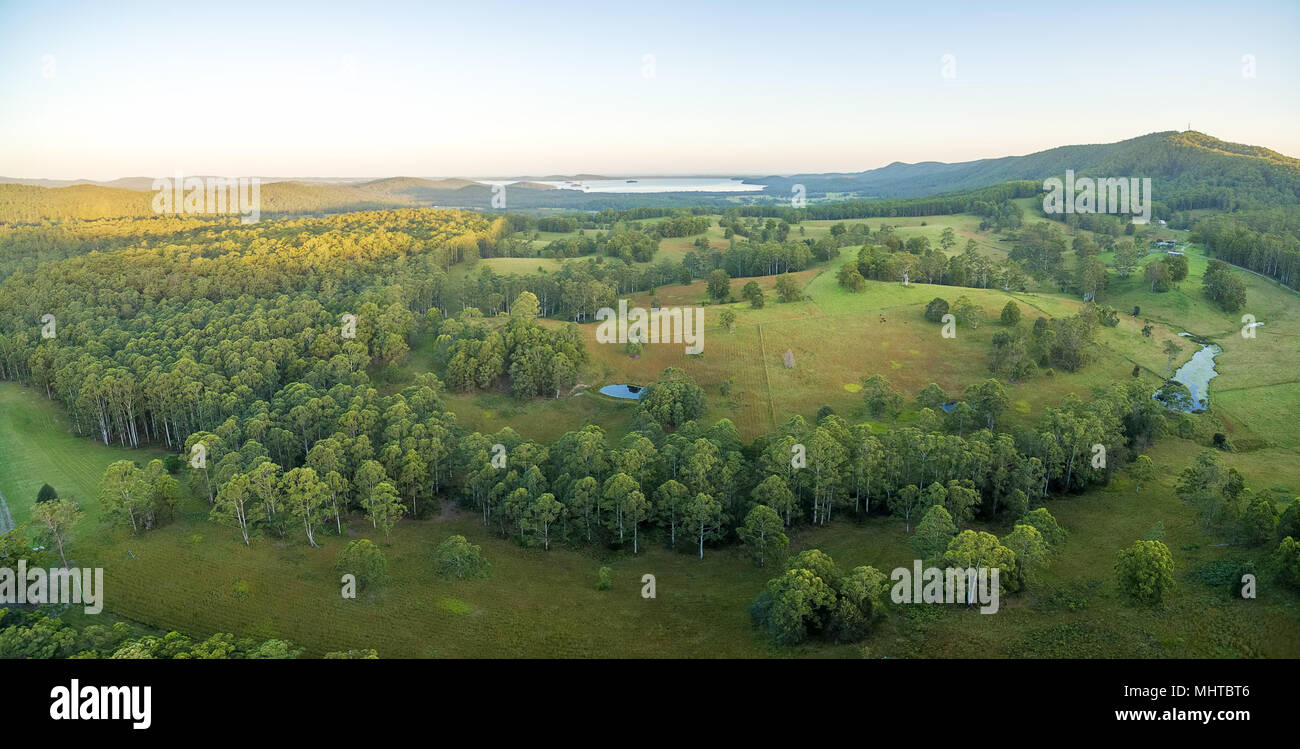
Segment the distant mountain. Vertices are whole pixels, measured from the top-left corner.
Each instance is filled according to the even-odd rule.
[[[0,222],[23,223],[71,218],[93,219],[152,215],[151,193],[89,184],[79,184],[62,187],[48,187],[20,184],[0,184]]]
[[[521,181],[539,180],[544,181],[583,181],[606,180],[620,179],[620,177],[615,177],[590,174],[577,174],[575,175],[550,175],[538,178],[528,177],[528,176],[517,178]]]
[[[75,180],[64,180],[13,178],[0,176],[0,184],[13,184],[51,188],[85,185],[92,185],[104,187],[112,187],[136,190],[146,190],[151,189],[153,178],[145,177],[132,177],[122,178],[106,181],[98,181],[81,179]]]
[[[677,208],[702,205],[787,204],[793,187],[802,184],[810,199],[833,193],[860,200],[911,198],[955,194],[1016,181],[1038,181],[1073,170],[1080,177],[1152,177],[1155,202],[1175,211],[1202,208],[1229,210],[1300,204],[1300,160],[1257,146],[1224,142],[1200,132],[1168,132],[1149,134],[1117,143],[1063,146],[1031,154],[955,163],[897,163],[864,172],[803,174],[746,179],[748,183],[766,185],[763,193],[587,193],[553,188],[540,182],[609,179],[598,175],[522,177],[508,185],[506,209],[586,211],[648,207]],[[415,206],[461,207],[493,211],[496,195],[491,185],[464,178],[429,179],[401,176],[370,180],[336,178],[262,179],[261,195],[263,215],[319,213]],[[151,177],[133,177],[105,182],[0,178],[0,221],[25,222],[73,217],[94,218],[150,214]]]
[[[90,184],[78,184],[62,187],[46,187],[18,184],[0,184],[0,222],[24,223],[72,218],[89,219],[153,215],[152,178],[143,189],[128,189]],[[339,212],[415,206],[423,203],[416,198],[380,189],[366,189],[346,184],[280,181],[260,184],[260,212],[265,215]]]
[[[288,180],[260,184],[261,214],[266,217],[285,214],[314,214],[424,206],[453,207],[496,211],[499,203],[493,186],[465,179],[432,180],[409,177],[395,177],[359,182]],[[72,218],[92,219],[119,216],[151,215],[152,184],[151,180],[138,191],[91,184],[49,187],[0,182],[0,222],[24,223]],[[523,211],[538,210],[594,211],[652,206],[682,208],[713,202],[714,195],[694,192],[642,194],[591,193],[560,189],[533,181],[524,180],[507,184],[506,209]]]
[[[855,173],[825,173],[757,178],[746,181],[766,185],[770,194],[789,195],[796,184],[802,184],[810,198],[837,192],[867,198],[917,197],[963,191],[1015,180],[1041,180],[1073,170],[1079,176],[1116,177],[1151,177],[1156,201],[1170,203],[1219,199],[1231,202],[1225,208],[1244,203],[1275,204],[1300,201],[1300,161],[1261,147],[1225,142],[1202,133],[1169,131],[1146,135],[1116,143],[1063,146],[1031,154],[954,163],[924,162],[912,164],[897,162],[881,168]]]
[[[467,179],[457,178],[439,179],[435,180],[410,177],[393,177],[358,183],[355,187],[360,190],[383,193],[396,193],[403,194],[416,191],[427,190],[454,190],[480,183]]]
[[[153,189],[154,177],[127,177],[104,181],[89,180],[87,179],[63,180],[32,178],[16,178],[0,176],[0,184],[12,184],[53,188],[83,185],[91,185],[145,191]],[[354,184],[364,182],[369,180],[354,178],[320,177],[262,177],[257,178],[264,184],[292,181],[313,184]],[[185,175],[189,177],[195,176],[205,180],[209,175]],[[163,175],[170,180],[174,175]]]
[[[366,210],[412,206],[418,204],[414,199],[400,194],[396,191],[385,191],[381,189],[366,189],[358,185],[348,184],[313,184],[297,181],[286,181],[260,185],[261,210],[263,214],[314,213]]]

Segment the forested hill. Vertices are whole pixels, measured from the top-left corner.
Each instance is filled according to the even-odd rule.
[[[795,184],[803,184],[811,197],[827,193],[847,193],[876,198],[913,197],[968,190],[1014,180],[1040,180],[1072,170],[1081,175],[1152,178],[1155,199],[1173,209],[1212,208],[1224,210],[1278,206],[1300,202],[1300,161],[1261,147],[1225,142],[1196,131],[1169,132],[1151,134],[1111,144],[1063,146],[1031,154],[956,163],[925,162],[912,164],[896,163],[877,169],[847,174],[804,174],[748,180],[767,185],[769,193],[788,194]]]
[[[499,211],[492,186],[467,180],[433,180],[400,177],[348,184],[289,181],[263,182],[260,187],[261,216],[311,215],[410,207],[449,207]],[[48,220],[115,218],[152,215],[152,191],[84,184],[56,187],[12,183],[0,183],[0,224],[28,224]],[[536,182],[522,181],[507,186],[505,209],[515,211],[557,210],[574,211],[624,210],[647,207],[677,208],[725,204],[730,193],[681,192],[626,194],[594,193],[556,189]]]
[[[77,219],[95,220],[99,219],[153,216],[153,191],[88,185],[48,188],[34,185],[0,184],[0,223],[20,224]],[[384,188],[372,189],[365,186],[284,181],[260,184],[261,215],[332,213],[417,206],[419,202],[413,198]]]
[[[762,193],[720,193],[686,192],[624,194],[555,189],[537,182],[521,181],[508,186],[503,207],[493,186],[464,179],[432,180],[408,177],[393,177],[364,182],[272,181],[260,185],[262,216],[319,214],[423,206],[520,211],[589,211],[746,205],[789,206],[795,185],[802,185],[814,206],[830,196],[861,201],[947,196],[1018,182],[1036,184],[1072,169],[1079,176],[1152,178],[1154,201],[1170,211],[1209,209],[1228,211],[1264,209],[1300,205],[1300,161],[1262,147],[1225,142],[1196,131],[1155,133],[1111,144],[1064,146],[1032,154],[956,163],[897,164],[858,173],[776,176],[747,180],[768,186]],[[94,219],[152,215],[152,191],[145,189],[144,178],[129,178],[102,185],[80,184],[55,188],[0,180],[0,224],[34,223],[45,220]]]

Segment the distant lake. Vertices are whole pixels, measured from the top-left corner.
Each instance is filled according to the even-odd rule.
[[[651,193],[674,192],[756,192],[764,189],[764,185],[756,184],[746,184],[740,179],[687,177],[679,178],[633,178],[623,179],[552,181],[536,181],[539,183],[563,189],[569,189],[592,193]],[[513,181],[503,180],[477,180],[481,183],[491,185],[509,185]]]

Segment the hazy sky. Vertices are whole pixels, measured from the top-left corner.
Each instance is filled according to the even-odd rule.
[[[1114,141],[1154,131],[1193,129],[1300,157],[1300,2],[994,3],[889,2],[498,2],[273,2],[20,2],[0,0],[0,176],[97,179],[170,173],[285,176],[508,176],[559,173],[653,174],[857,171],[897,161],[952,161],[1025,153],[1064,144]],[[1245,55],[1253,55],[1255,77],[1243,75]]]

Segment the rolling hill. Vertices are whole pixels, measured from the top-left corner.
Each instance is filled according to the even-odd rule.
[[[830,193],[844,193],[873,198],[916,197],[967,190],[1015,180],[1040,180],[1072,170],[1080,175],[1152,177],[1158,201],[1176,208],[1212,207],[1229,209],[1300,202],[1300,159],[1291,158],[1262,147],[1226,142],[1200,132],[1168,132],[1150,134],[1115,143],[1063,146],[1031,154],[954,163],[924,162],[912,164],[897,162],[881,168],[854,173],[799,174],[785,177],[773,176],[748,181],[763,184],[777,194],[787,195],[796,183],[804,185],[810,197]]]
[[[743,202],[784,203],[795,185],[803,185],[812,200],[831,195],[864,199],[900,199],[959,193],[1014,181],[1037,181],[1073,170],[1078,176],[1151,177],[1155,202],[1176,211],[1209,208],[1220,210],[1256,209],[1300,204],[1300,160],[1257,146],[1227,142],[1199,132],[1168,132],[1150,134],[1115,143],[1062,146],[1032,154],[953,163],[925,162],[910,164],[897,162],[881,168],[853,173],[820,173],[747,179],[766,186],[764,193],[740,197]],[[493,186],[465,178],[429,179],[400,176],[357,182],[323,179],[263,179],[261,196],[263,214],[319,213],[412,206],[462,207],[489,210],[493,208]],[[150,178],[135,177],[103,182],[0,178],[0,223],[149,214]],[[588,193],[556,189],[525,177],[509,185],[509,210],[605,210],[649,206],[734,205],[735,196],[721,193]]]

